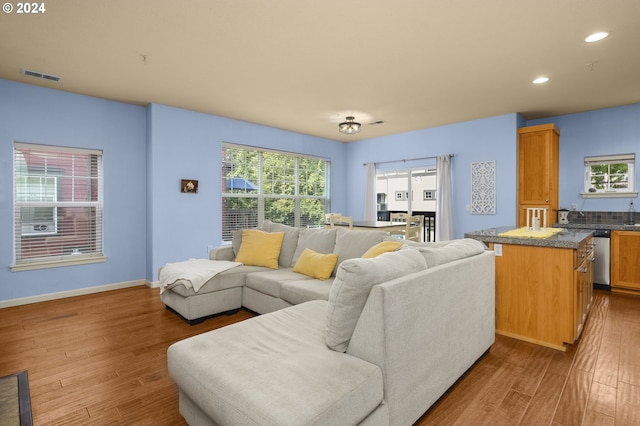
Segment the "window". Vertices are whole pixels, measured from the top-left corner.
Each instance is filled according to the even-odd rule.
[[[17,143],[14,147],[14,169],[15,261],[11,269],[15,271],[104,261],[102,242],[102,151]]]
[[[405,212],[424,216],[424,241],[435,241],[436,202],[437,194],[436,188],[437,172],[433,165],[414,168],[379,170],[376,174],[377,210],[377,220],[389,221],[391,213]]]
[[[436,207],[436,172],[435,168],[429,167],[422,167],[413,169],[404,169],[389,171],[378,171],[376,175],[377,208],[379,217],[383,219],[386,217],[379,213],[385,211],[400,212],[402,211],[411,212],[417,211],[422,212],[434,212]]]
[[[436,190],[424,190],[423,193],[423,200],[435,200],[436,198],[435,193],[436,195]]]
[[[584,190],[583,197],[629,196],[631,194],[635,194],[634,189],[634,168],[635,154],[623,154],[621,155],[614,155],[591,157],[585,157],[584,162],[585,167],[584,172]]]
[[[323,159],[229,144],[224,144],[222,155],[222,237],[223,241],[231,241],[233,230],[257,227],[266,219],[279,223],[298,227],[311,226],[321,226],[324,222],[324,213],[328,208],[329,199],[328,190],[329,162]]]

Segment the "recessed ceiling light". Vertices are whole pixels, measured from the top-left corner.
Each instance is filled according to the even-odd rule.
[[[599,41],[607,37],[609,33],[605,32],[597,32],[592,34],[585,38],[585,42],[591,43],[594,42]]]
[[[540,84],[545,83],[550,79],[547,77],[539,77],[534,80],[533,81],[534,84]]]

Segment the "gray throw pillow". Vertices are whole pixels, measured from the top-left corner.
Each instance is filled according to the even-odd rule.
[[[298,244],[300,228],[298,228],[265,220],[263,225],[268,228],[269,232],[284,232],[284,236],[279,257],[279,265],[283,267],[289,267],[293,266],[292,259]]]
[[[326,339],[326,345],[334,351],[344,352],[347,348],[372,287],[390,280],[426,269],[427,265],[425,259],[419,251],[414,249],[405,249],[400,251],[384,253],[376,257],[368,259],[350,259],[343,262],[339,267],[334,281],[330,289],[326,323],[327,334]]]
[[[296,263],[305,248],[308,248],[318,253],[325,254],[332,253],[335,245],[337,229],[309,228],[301,228],[299,233],[298,242],[292,261],[292,266]]]
[[[372,231],[352,230],[337,228],[337,234],[333,253],[338,254],[338,261],[332,275],[335,275],[340,264],[347,259],[357,258],[361,257],[369,249],[375,245],[383,241],[387,234],[385,231]]]

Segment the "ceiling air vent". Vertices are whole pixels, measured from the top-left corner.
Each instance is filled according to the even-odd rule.
[[[24,68],[20,70],[22,75],[34,77],[52,81],[59,82],[61,79],[61,77],[56,76],[48,74],[41,73],[36,71],[28,70]]]

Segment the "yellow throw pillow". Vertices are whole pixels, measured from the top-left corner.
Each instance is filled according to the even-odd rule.
[[[363,254],[362,258],[373,258],[383,253],[397,251],[401,247],[403,243],[399,241],[398,242],[394,241],[384,241],[375,245],[368,250]]]
[[[331,275],[334,269],[338,259],[338,254],[333,253],[323,254],[316,252],[306,247],[302,253],[293,268],[293,271],[315,278],[322,280],[327,280]]]
[[[242,230],[242,241],[237,255],[235,260],[245,265],[260,266],[268,267],[274,269],[278,269],[278,260],[284,236],[284,232],[276,232],[270,233],[255,229]]]

